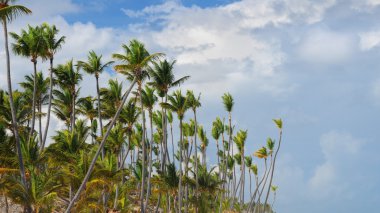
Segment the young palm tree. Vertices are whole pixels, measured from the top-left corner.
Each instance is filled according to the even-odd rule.
[[[182,206],[182,185],[183,173],[182,169],[183,155],[182,156],[183,148],[183,120],[185,113],[188,109],[187,99],[188,98],[183,96],[180,90],[177,91],[173,93],[173,95],[168,97],[169,101],[169,103],[161,103],[162,107],[170,110],[176,113],[180,122],[179,129],[180,127],[180,139],[179,150],[180,156],[179,158],[180,176],[178,191],[179,204],[178,205],[178,212],[181,212]]]
[[[101,60],[102,59],[102,55],[98,56],[94,51],[90,51],[88,55],[88,59],[87,62],[82,61],[78,61],[77,66],[81,68],[87,73],[95,76],[96,81],[96,85],[98,104],[98,116],[100,127],[100,131],[102,137],[103,135],[103,126],[101,112],[100,92],[99,85],[99,75],[104,71],[106,67],[114,63],[113,61],[109,61],[103,64]]]
[[[10,33],[11,37],[16,41],[12,44],[12,48],[15,54],[25,57],[29,58],[33,64],[34,72],[34,76],[37,76],[37,58],[43,56],[44,45],[43,38],[43,30],[40,26],[34,27],[28,26],[28,31],[24,30],[21,31],[20,35],[14,33]],[[35,123],[36,101],[36,91],[37,83],[35,78],[34,81],[32,104],[32,118],[31,122],[32,122],[30,131],[29,138],[31,138],[34,131]]]
[[[15,139],[17,151],[18,160],[20,169],[20,173],[23,186],[25,187],[27,186],[26,182],[25,171],[21,149],[20,137],[19,135],[15,109],[13,100],[11,76],[10,57],[9,53],[8,40],[8,29],[7,24],[17,18],[18,16],[31,13],[31,10],[21,5],[11,5],[12,0],[0,0],[0,16],[3,27],[4,35],[5,48],[6,60],[6,64],[7,80],[9,99],[10,104],[12,119],[12,127]],[[27,208],[27,211],[30,212],[30,208]]]
[[[231,149],[232,149],[232,153],[231,154],[233,155],[232,133],[232,116],[231,116],[234,104],[234,102],[233,98],[230,93],[225,93],[222,97],[223,102],[225,109],[228,113],[229,118],[228,133],[229,136],[228,141],[227,158],[231,155],[230,154]],[[223,177],[223,181],[226,181],[227,169],[227,160],[226,162],[225,169]],[[233,187],[234,189],[234,184]]]
[[[119,54],[113,54],[113,57],[118,60],[125,64],[116,65],[115,70],[121,73],[126,75],[128,79],[132,80],[130,88],[124,93],[122,101],[115,115],[111,121],[105,133],[86,174],[79,188],[74,197],[70,202],[65,212],[69,213],[74,204],[79,197],[80,194],[84,188],[94,168],[97,159],[100,153],[103,148],[107,138],[112,128],[119,116],[121,112],[123,106],[125,102],[135,83],[140,82],[141,84],[144,76],[144,70],[149,63],[156,58],[162,54],[157,53],[150,55],[143,44],[136,40],[131,40],[129,46],[123,44],[123,48],[125,52],[125,55]],[[144,211],[144,206],[143,201],[141,205],[141,210]],[[141,197],[143,200],[143,192]]]
[[[53,95],[53,75],[54,57],[58,50],[60,50],[65,41],[65,37],[64,36],[57,38],[57,33],[58,35],[59,31],[54,24],[51,26],[46,23],[42,25],[43,29],[43,34],[44,46],[45,46],[44,50],[43,57],[49,60],[50,64],[49,75],[50,82],[49,83],[49,97],[48,106],[47,119],[41,147],[40,146],[41,151],[43,151],[46,141],[50,122],[50,118],[51,110]]]
[[[247,136],[247,129],[246,131],[240,130],[234,138],[235,139],[233,139],[237,146],[239,152],[238,154],[240,155],[241,159],[240,158],[241,166],[241,174],[240,181],[241,185],[240,194],[240,206],[241,210],[243,208],[244,200],[244,196],[245,178],[245,162],[244,155],[245,143]],[[233,203],[235,199],[234,198],[232,203]]]

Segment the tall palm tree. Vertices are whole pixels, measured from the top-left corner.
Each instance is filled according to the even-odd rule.
[[[183,158],[182,154],[183,150],[183,119],[186,111],[188,110],[187,97],[183,96],[180,90],[177,91],[173,93],[173,95],[168,97],[169,101],[169,103],[161,103],[162,107],[170,110],[176,113],[180,122],[179,126],[180,130],[180,138],[179,151],[180,155],[179,160],[180,173],[180,177],[178,193],[179,201],[178,208],[178,212],[181,212],[182,206],[182,183],[183,175],[182,166]]]
[[[53,95],[53,77],[54,57],[58,50],[60,50],[65,41],[65,36],[59,37],[58,39],[57,35],[59,31],[54,24],[51,26],[45,23],[42,25],[43,29],[43,35],[44,45],[45,45],[43,57],[49,60],[50,64],[49,75],[50,82],[49,83],[49,97],[48,106],[47,119],[41,147],[40,146],[41,151],[43,151],[46,141],[50,122],[50,118],[51,110]]]
[[[275,166],[277,155],[281,145],[282,135],[282,128],[283,124],[281,119],[273,119],[276,125],[279,130],[279,141],[278,146],[276,150],[275,155],[273,159],[272,169],[271,171],[271,175],[268,188],[266,197],[265,199],[264,208],[266,208],[266,205],[268,201],[270,190],[270,189],[272,185],[273,178]],[[270,144],[273,145],[272,147],[271,145],[272,151],[273,149],[274,144]],[[264,210],[265,212],[265,209]]]
[[[78,61],[77,65],[81,68],[87,73],[95,76],[96,80],[96,85],[98,104],[98,116],[100,127],[100,131],[102,137],[103,135],[103,126],[101,114],[100,92],[99,85],[99,75],[104,71],[106,67],[114,63],[113,61],[109,61],[103,64],[101,60],[102,59],[102,55],[98,56],[94,51],[90,51],[88,55],[88,59],[87,62],[82,61]]]
[[[37,58],[43,56],[44,43],[43,40],[43,32],[42,28],[38,26],[32,27],[28,24],[28,31],[24,30],[21,31],[20,35],[12,32],[11,31],[10,36],[16,41],[12,45],[13,52],[18,55],[29,58],[33,64],[34,76],[37,76]],[[35,123],[36,101],[37,83],[35,78],[34,81],[32,104],[32,121],[31,128],[29,136],[29,140],[31,138],[34,131]]]
[[[7,24],[17,18],[18,16],[31,13],[31,10],[21,5],[10,5],[10,3],[14,1],[8,0],[0,0],[0,16],[3,27],[4,35],[5,49],[6,57],[6,61],[7,81],[9,98],[12,117],[12,126],[16,143],[18,160],[20,169],[20,173],[23,186],[25,187],[27,186],[25,174],[25,170],[21,150],[20,137],[19,135],[15,109],[13,101],[12,90],[11,74],[10,59],[8,43],[8,31]],[[30,212],[30,208],[27,208],[28,212]]]
[[[156,88],[158,92],[158,95],[162,98],[162,102],[167,103],[167,96],[170,88],[178,86],[186,80],[190,78],[190,76],[186,76],[176,79],[173,72],[174,68],[175,61],[169,62],[166,60],[158,62],[153,62],[153,66],[149,68],[149,74],[152,80],[149,84]],[[167,114],[165,110],[166,109],[162,109],[162,114],[164,115],[163,124],[163,142],[164,150],[162,158],[162,163],[161,168],[164,169],[164,165],[166,161],[166,155],[168,155],[167,150]],[[173,158],[174,160],[174,155]]]
[[[145,124],[145,118],[144,107],[142,99],[142,89],[143,81],[149,76],[147,70],[146,70],[149,64],[163,54],[159,53],[150,54],[146,49],[144,44],[136,40],[131,40],[129,46],[123,44],[123,48],[126,54],[125,55],[119,54],[112,54],[113,58],[123,62],[127,62],[129,64],[119,64],[114,67],[116,71],[121,73],[127,76],[130,81],[135,81],[138,85],[138,92],[140,101],[140,105],[142,118],[142,126],[143,130],[142,135],[142,147],[143,155],[141,187],[140,199],[141,205],[141,211],[145,213],[144,205],[145,179],[145,158],[146,154],[145,137],[145,133],[146,129]]]
[[[148,160],[149,158],[148,167],[148,171],[147,190],[146,197],[145,210],[148,206],[148,204],[151,191],[151,184],[152,164],[152,151],[154,139],[153,136],[154,133],[153,128],[153,108],[156,102],[157,102],[157,98],[155,94],[155,89],[150,87],[146,86],[144,90],[142,90],[142,101],[145,107],[147,108],[149,115],[150,126],[151,136],[149,140],[150,143],[149,146]]]
[[[116,113],[111,121],[93,158],[86,174],[79,188],[73,198],[70,202],[65,212],[69,213],[85,186],[94,168],[97,159],[100,153],[103,148],[107,138],[112,128],[119,116],[121,112],[123,106],[128,96],[136,82],[140,82],[141,85],[144,75],[144,70],[149,63],[156,58],[162,54],[159,53],[149,54],[144,45],[140,42],[136,40],[131,40],[129,46],[123,44],[123,48],[125,52],[125,55],[121,54],[113,54],[113,57],[123,63],[115,66],[115,70],[121,73],[126,75],[128,79],[132,80],[131,84],[128,90],[124,93],[122,101]],[[141,208],[143,212],[144,205],[142,201]],[[143,198],[143,192],[142,194],[142,200]]]
[[[232,154],[233,156],[233,151],[232,136],[233,132],[232,134],[232,112],[234,104],[234,102],[233,98],[230,93],[225,93],[222,97],[223,102],[225,110],[228,112],[229,121],[228,128],[228,136],[229,134],[228,142],[227,157],[227,159],[230,154],[231,148],[232,150],[231,156]],[[226,179],[227,171],[227,160],[226,162],[225,169],[223,177],[223,181],[227,180]],[[234,186],[233,187],[234,189]]]
[[[197,98],[194,95],[193,91],[188,90],[187,93],[188,104],[191,109],[192,109],[194,118],[195,126],[195,133],[197,133],[198,132],[197,127],[198,126],[197,121],[197,108],[201,107],[200,98],[200,93]],[[195,154],[195,169],[196,191],[196,198],[198,199],[198,159],[197,148],[198,150],[197,139],[197,134],[194,134]]]

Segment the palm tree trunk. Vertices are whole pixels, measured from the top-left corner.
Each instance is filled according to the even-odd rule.
[[[147,209],[148,205],[149,199],[151,188],[151,183],[152,165],[152,157],[153,139],[153,127],[152,112],[150,109],[149,111],[150,126],[151,132],[150,146],[149,155],[149,163],[148,167],[149,171],[147,183],[147,191],[145,209]]]
[[[182,163],[183,159],[182,152],[183,134],[182,125],[182,119],[180,119],[180,142],[179,151],[180,155],[179,166],[180,173],[179,180],[178,199],[179,201],[178,208],[178,212],[180,213],[182,208],[182,177],[183,173],[182,168]]]
[[[274,157],[273,162],[271,173],[270,181],[269,184],[266,197],[264,205],[264,211],[265,213],[265,209],[269,196],[270,190],[272,183],[274,173],[275,165],[276,160],[279,149],[280,149],[282,137],[282,130],[280,130],[279,144]]]
[[[49,85],[50,83],[49,97],[48,110],[47,115],[47,119],[44,136],[43,139],[42,146],[40,147],[41,151],[43,150],[46,142],[48,132],[50,121],[51,108],[52,104],[53,92],[53,57],[51,57],[50,60],[50,80]]]
[[[146,179],[145,170],[145,165],[146,151],[146,147],[145,134],[146,130],[145,123],[145,115],[142,97],[142,86],[140,82],[138,89],[139,94],[142,119],[142,161],[142,174],[140,199],[141,205],[140,203],[141,208],[141,212],[143,213],[145,212],[144,205],[144,201],[145,183]]]
[[[136,79],[134,79],[131,84],[127,91],[125,93],[121,103],[109,126],[108,127],[106,132],[99,146],[97,151],[94,156],[87,172],[78,190],[71,201],[70,202],[65,212],[65,213],[69,213],[74,205],[80,194],[83,190],[93,170],[98,157],[99,157],[101,151],[104,146],[112,128],[116,122],[121,112],[122,108],[126,101],[128,96],[136,82]]]
[[[3,24],[5,43],[6,60],[7,72],[7,78],[8,90],[10,106],[11,110],[13,131],[15,139],[17,152],[18,161],[20,169],[20,174],[23,185],[26,189],[28,188],[25,173],[23,158],[21,150],[21,146],[18,128],[16,114],[13,98],[12,88],[10,64],[10,59],[8,43],[8,39],[7,22],[5,18],[2,19]],[[27,212],[31,212],[31,210],[30,206],[26,206],[26,208]]]
[[[40,146],[42,146],[42,108],[41,103],[39,103],[39,107],[38,105],[39,111],[38,109],[39,113],[39,117],[38,115],[39,121],[39,138]],[[38,101],[40,102],[41,102],[42,101]]]
[[[195,192],[197,203],[199,198],[198,193],[199,188],[198,177],[198,156],[197,149],[198,151],[197,138],[197,121],[196,110],[193,111],[194,115],[194,120],[195,126],[194,141],[195,147],[194,152],[195,150],[195,173],[196,187]],[[198,212],[198,207],[196,204],[196,212]]]
[[[30,131],[28,141],[30,141],[32,137],[35,130],[34,131],[35,125],[35,119],[36,103],[36,99],[37,75],[37,61],[33,61],[34,73],[34,84],[33,88],[32,103],[32,122]]]
[[[97,73],[95,74],[96,80],[97,95],[98,107],[98,116],[100,128],[100,134],[103,138],[103,126],[101,114],[101,104],[100,97],[99,80],[99,74]],[[104,149],[103,147],[101,154],[101,158],[104,159],[104,154],[105,156]]]
[[[72,113],[71,118],[72,116],[71,121],[71,132],[74,132],[75,128],[75,107],[76,93],[75,89],[76,90],[74,86],[74,90],[72,96],[73,100],[72,101]]]

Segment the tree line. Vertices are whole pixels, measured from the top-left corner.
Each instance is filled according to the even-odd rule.
[[[164,53],[150,53],[142,42],[134,39],[122,45],[123,52],[112,54],[113,61],[105,61],[100,54],[90,50],[85,61],[70,60],[63,64],[54,64],[55,55],[64,45],[66,37],[60,35],[56,26],[45,23],[38,26],[28,26],[20,32],[8,32],[8,24],[20,16],[33,13],[23,5],[15,5],[9,0],[0,0],[0,13],[4,34],[6,59],[7,91],[0,90],[0,193],[7,213],[13,204],[21,206],[24,212],[254,212],[272,212],[277,188],[273,183],[276,162],[282,139],[282,119],[273,119],[279,133],[277,142],[271,138],[257,151],[246,150],[248,130],[236,130],[232,122],[235,100],[229,92],[220,97],[228,118],[218,116],[210,125],[211,133],[209,137],[204,126],[198,122],[197,113],[201,106],[201,95],[189,90],[183,92],[179,87],[188,80],[190,76],[175,77],[175,61],[166,60]],[[25,67],[30,66],[33,70],[20,84],[20,90],[12,90],[10,52],[25,58]],[[126,85],[112,78],[106,87],[100,89],[99,80],[104,70],[113,70],[124,75],[130,84]],[[94,76],[96,83],[96,95],[84,97],[80,92],[82,79],[85,74]],[[66,125],[48,137],[52,114]],[[214,156],[207,156],[209,138],[215,142],[217,150]],[[37,69],[41,60],[50,65],[47,75]],[[217,158],[217,166],[207,165],[207,158]],[[255,161],[263,161],[263,167],[260,171]],[[274,196],[270,202],[269,197],[272,192]]]

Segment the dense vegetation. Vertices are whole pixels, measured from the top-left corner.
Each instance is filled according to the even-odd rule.
[[[64,44],[65,40],[56,27],[45,24],[38,26],[28,26],[19,33],[7,33],[7,24],[20,15],[32,13],[29,9],[19,5],[11,5],[9,0],[0,0],[0,15],[4,31],[8,92],[0,91],[0,194],[7,213],[11,205],[20,205],[25,212],[211,212],[272,212],[275,196],[270,201],[269,196],[271,192],[275,195],[277,188],[273,183],[276,159],[281,144],[282,130],[282,121],[278,119],[273,120],[279,131],[278,144],[274,139],[268,138],[266,145],[253,153],[245,148],[248,132],[244,130],[236,130],[232,122],[234,99],[228,92],[221,96],[227,119],[218,117],[210,125],[212,138],[217,148],[217,153],[211,157],[217,159],[217,165],[211,168],[206,163],[209,140],[205,127],[198,123],[197,112],[201,105],[201,97],[190,91],[184,92],[178,89],[190,76],[175,77],[175,61],[166,61],[163,53],[150,53],[141,42],[134,40],[122,45],[124,52],[111,55],[115,61],[105,61],[94,51],[89,52],[87,61],[69,60],[66,64],[54,65],[54,57]],[[26,81],[19,83],[21,90],[12,90],[8,34],[11,38],[10,45],[14,53],[25,58],[25,67],[33,68],[33,73],[24,77]],[[126,86],[116,80],[109,80],[108,87],[99,88],[99,80],[103,71],[112,69],[126,76],[130,83]],[[96,96],[82,97],[80,93],[81,81],[84,74],[93,75],[96,82]],[[52,137],[47,135],[52,114],[66,124],[65,128],[57,131]],[[48,77],[42,72],[38,72],[38,63],[40,59],[49,63]],[[258,168],[256,161],[262,160],[263,170]]]

